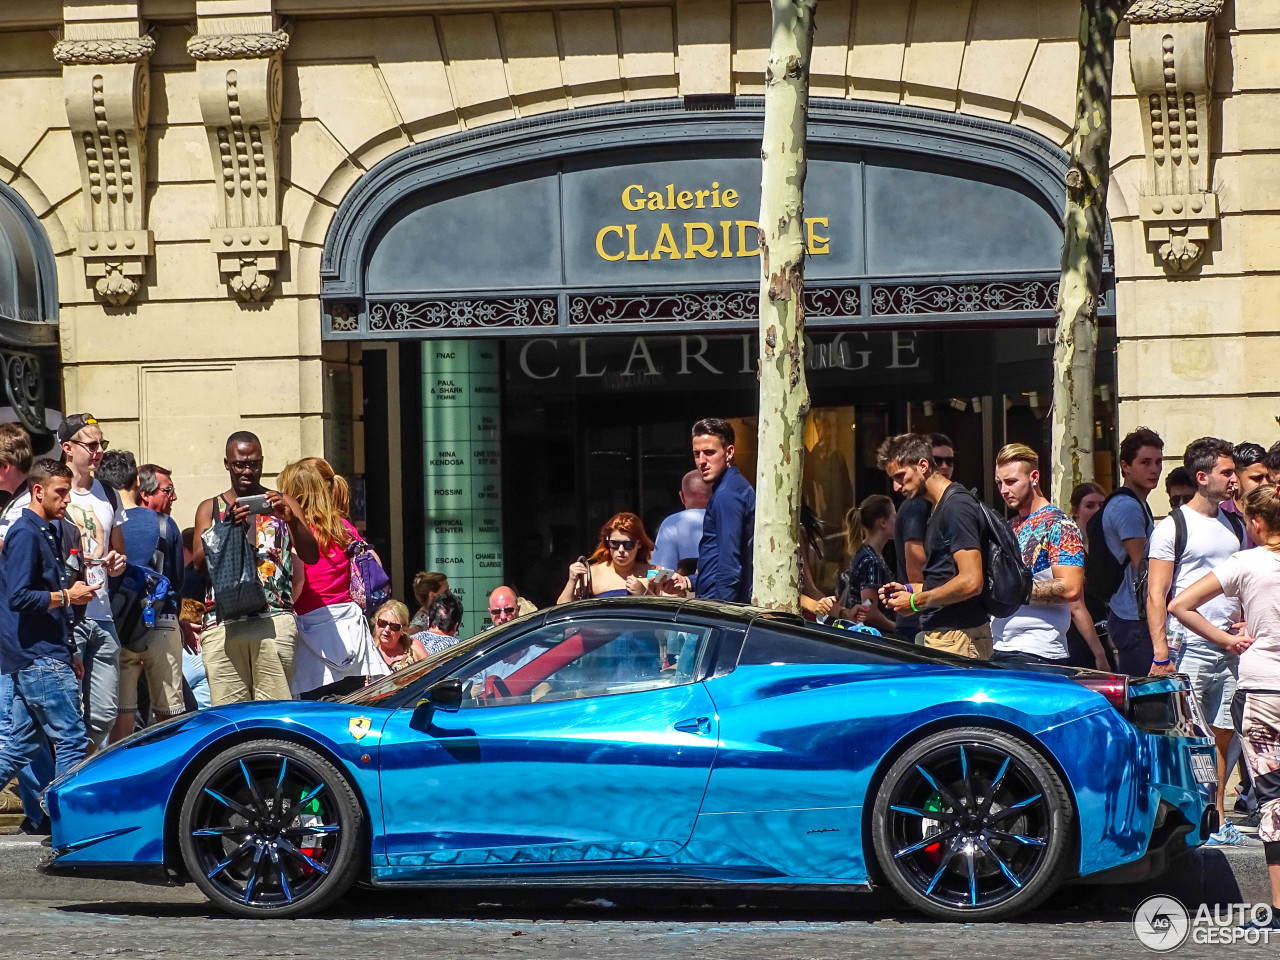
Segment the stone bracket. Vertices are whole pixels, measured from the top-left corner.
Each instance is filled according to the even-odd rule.
[[[271,289],[275,273],[279,270],[283,256],[287,249],[287,236],[284,226],[266,226],[216,229],[211,236],[211,244],[217,254],[219,272],[234,294],[244,301],[261,301]]]
[[[1145,172],[1140,212],[1148,240],[1167,269],[1179,273],[1191,270],[1203,256],[1219,214],[1219,201],[1212,187],[1210,157],[1215,40],[1213,18],[1222,7],[1222,0],[1141,0],[1129,10],[1131,69],[1143,117]]]
[[[230,21],[201,21],[199,33],[188,41],[187,50],[196,59],[200,102],[214,168],[217,211],[210,242],[217,256],[220,274],[237,297],[245,301],[260,301],[269,293],[287,250],[287,238],[279,216],[279,160],[278,137],[283,91],[281,56],[289,41],[288,33],[274,27],[269,15],[248,20]]]
[[[55,46],[55,58],[63,64],[63,81],[69,124],[75,144],[82,185],[85,216],[76,249],[84,261],[85,274],[99,297],[109,305],[124,306],[137,292],[149,258],[153,253],[153,240],[146,221],[146,136],[149,108],[149,57],[156,43],[148,36],[107,37],[61,40]],[[94,31],[81,25],[78,32]]]

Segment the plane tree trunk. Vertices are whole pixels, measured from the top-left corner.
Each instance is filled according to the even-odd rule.
[[[816,0],[772,0],[772,36],[766,78],[759,241],[761,264],[760,301],[760,388],[754,553],[754,601],[762,606],[796,612],[799,608],[800,586],[798,529],[803,459],[803,430],[810,403],[805,374],[803,282],[805,246],[803,211],[803,190],[806,173],[806,137],[809,76]]]

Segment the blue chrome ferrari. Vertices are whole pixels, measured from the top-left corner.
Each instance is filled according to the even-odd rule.
[[[359,879],[377,886],[524,885],[818,884],[892,888],[912,907],[942,919],[995,920],[1030,909],[1071,878],[1122,881],[1149,875],[1204,841],[1214,827],[1214,750],[1193,713],[1184,677],[1130,679],[1085,671],[1004,669],[762,610],[697,601],[616,599],[569,604],[526,616],[410,667],[341,702],[258,702],[208,709],[153,726],[84,763],[45,792],[54,848],[43,869],[60,874],[194,883],[219,907],[244,917],[291,916],[318,911]]]

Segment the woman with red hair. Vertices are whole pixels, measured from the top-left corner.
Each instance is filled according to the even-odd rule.
[[[569,567],[569,578],[557,601],[563,603],[575,599],[595,597],[638,596],[658,592],[656,582],[648,576],[652,568],[649,561],[654,545],[645,530],[641,519],[633,513],[622,512],[609,519],[601,529],[599,545],[586,563],[577,560]]]

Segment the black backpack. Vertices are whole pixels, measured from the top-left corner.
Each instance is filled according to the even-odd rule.
[[[1122,485],[1108,495],[1103,505],[1087,524],[1087,537],[1091,548],[1087,553],[1085,561],[1085,593],[1105,608],[1122,584],[1129,561],[1127,553],[1123,560],[1117,560],[1107,545],[1103,524],[1106,511],[1116,497],[1127,496],[1141,503],[1150,518],[1150,509],[1132,490]],[[1145,620],[1145,598],[1146,568],[1145,561],[1135,573],[1135,590],[1138,594],[1140,616]]]
[[[972,497],[978,506],[983,525],[982,538],[983,586],[981,596],[982,604],[988,614],[998,619],[1008,617],[1030,601],[1033,581],[1032,573],[1023,560],[1021,547],[1011,527],[1004,517],[970,491],[960,489],[964,494]],[[938,511],[951,496],[949,491],[939,502]]]

